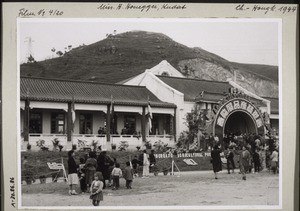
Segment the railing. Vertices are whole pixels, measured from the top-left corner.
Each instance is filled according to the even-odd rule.
[[[65,146],[63,147],[67,146],[67,135],[65,134],[29,134],[29,143],[32,147],[33,150],[39,148],[38,145],[39,142],[43,142],[43,145],[48,148],[51,149],[53,148],[53,142],[54,140],[58,140],[60,145]]]
[[[53,142],[56,138],[58,140],[60,145],[64,146],[63,150],[68,150],[72,149],[72,145],[76,145],[78,149],[83,148],[93,148],[93,145],[100,146],[104,149],[111,150],[111,144],[115,144],[117,148],[120,144],[120,143],[124,141],[128,143],[128,150],[136,150],[136,147],[139,146],[142,148],[144,144],[141,136],[131,135],[120,135],[112,134],[110,137],[110,142],[107,142],[107,138],[106,135],[90,134],[73,134],[71,143],[67,141],[67,134],[29,134],[29,143],[32,147],[32,151],[40,148],[36,145],[39,141],[43,140],[44,146],[49,148],[51,151],[53,147]],[[149,141],[153,146],[156,141],[161,141],[169,146],[174,146],[174,136],[170,135],[148,135],[145,140]],[[26,149],[26,146],[27,142],[22,141],[22,149]]]

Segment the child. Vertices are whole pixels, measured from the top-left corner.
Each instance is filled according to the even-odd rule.
[[[90,199],[92,199],[92,202],[94,206],[99,206],[100,201],[103,201],[103,192],[102,194],[103,186],[103,177],[101,172],[96,172],[94,175],[94,179],[91,185],[90,189],[91,195],[90,194]]]
[[[117,190],[119,187],[119,179],[122,175],[122,170],[120,169],[120,165],[121,164],[117,163],[115,164],[115,168],[113,169],[111,174],[113,178],[113,190]]]
[[[126,185],[127,189],[132,189],[131,184],[132,184],[133,176],[133,170],[130,166],[130,162],[126,162],[126,166],[125,170],[124,177],[126,181]]]
[[[87,189],[86,179],[85,174],[85,160],[84,158],[80,158],[79,170],[78,174],[80,182],[80,186],[82,193],[85,193]]]
[[[137,167],[139,163],[139,162],[136,155],[135,155],[133,160],[131,161],[134,173],[134,176],[137,177]]]

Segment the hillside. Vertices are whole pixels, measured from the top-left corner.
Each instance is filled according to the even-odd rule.
[[[187,77],[208,79],[222,81],[233,77],[234,70],[238,73],[237,82],[244,87],[260,95],[277,97],[278,93],[278,68],[274,66],[250,64],[243,64],[231,62],[200,48],[190,48],[174,41],[170,38],[163,34],[141,31],[133,31],[115,35],[110,35],[105,39],[90,45],[82,46],[73,49],[60,57],[34,63],[21,64],[21,76],[34,76],[38,77],[88,80],[102,82],[115,83],[134,76],[156,65],[163,60],[167,60],[172,65]]]

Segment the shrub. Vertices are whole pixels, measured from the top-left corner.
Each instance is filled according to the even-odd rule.
[[[121,141],[118,147],[118,151],[126,151],[126,150],[129,146],[128,142],[126,141]]]
[[[145,144],[143,145],[147,148],[145,149],[151,149],[152,147],[152,143],[151,145],[150,141],[146,140]]]

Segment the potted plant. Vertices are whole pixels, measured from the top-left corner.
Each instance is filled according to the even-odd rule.
[[[121,141],[119,146],[118,147],[118,151],[126,151],[126,150],[129,146],[128,142],[126,141]]]
[[[39,178],[41,184],[47,183],[46,182],[46,176],[45,175],[41,175]]]
[[[60,153],[62,151],[63,147],[63,146],[59,144],[58,146]]]
[[[56,151],[59,145],[60,141],[59,142],[58,138],[54,138],[52,141],[53,145],[53,151]]]
[[[145,144],[146,149],[151,149],[152,147],[152,143],[151,145],[150,141],[146,141]]]
[[[36,144],[40,149],[40,150],[44,151],[48,151],[49,148],[45,146],[45,140],[39,139],[36,143]]]
[[[27,146],[27,150],[30,151],[32,146],[30,146],[32,145],[28,143]]]
[[[113,144],[112,142],[111,146],[112,150],[115,150],[116,148],[116,144]]]
[[[159,169],[157,165],[155,163],[152,167],[152,170],[154,174],[154,176],[157,176],[158,174]]]
[[[93,151],[96,151],[97,149],[98,142],[95,140],[93,140],[91,144],[93,147]]]
[[[76,144],[72,144],[72,150],[76,151],[75,150],[77,149],[77,145]]]

